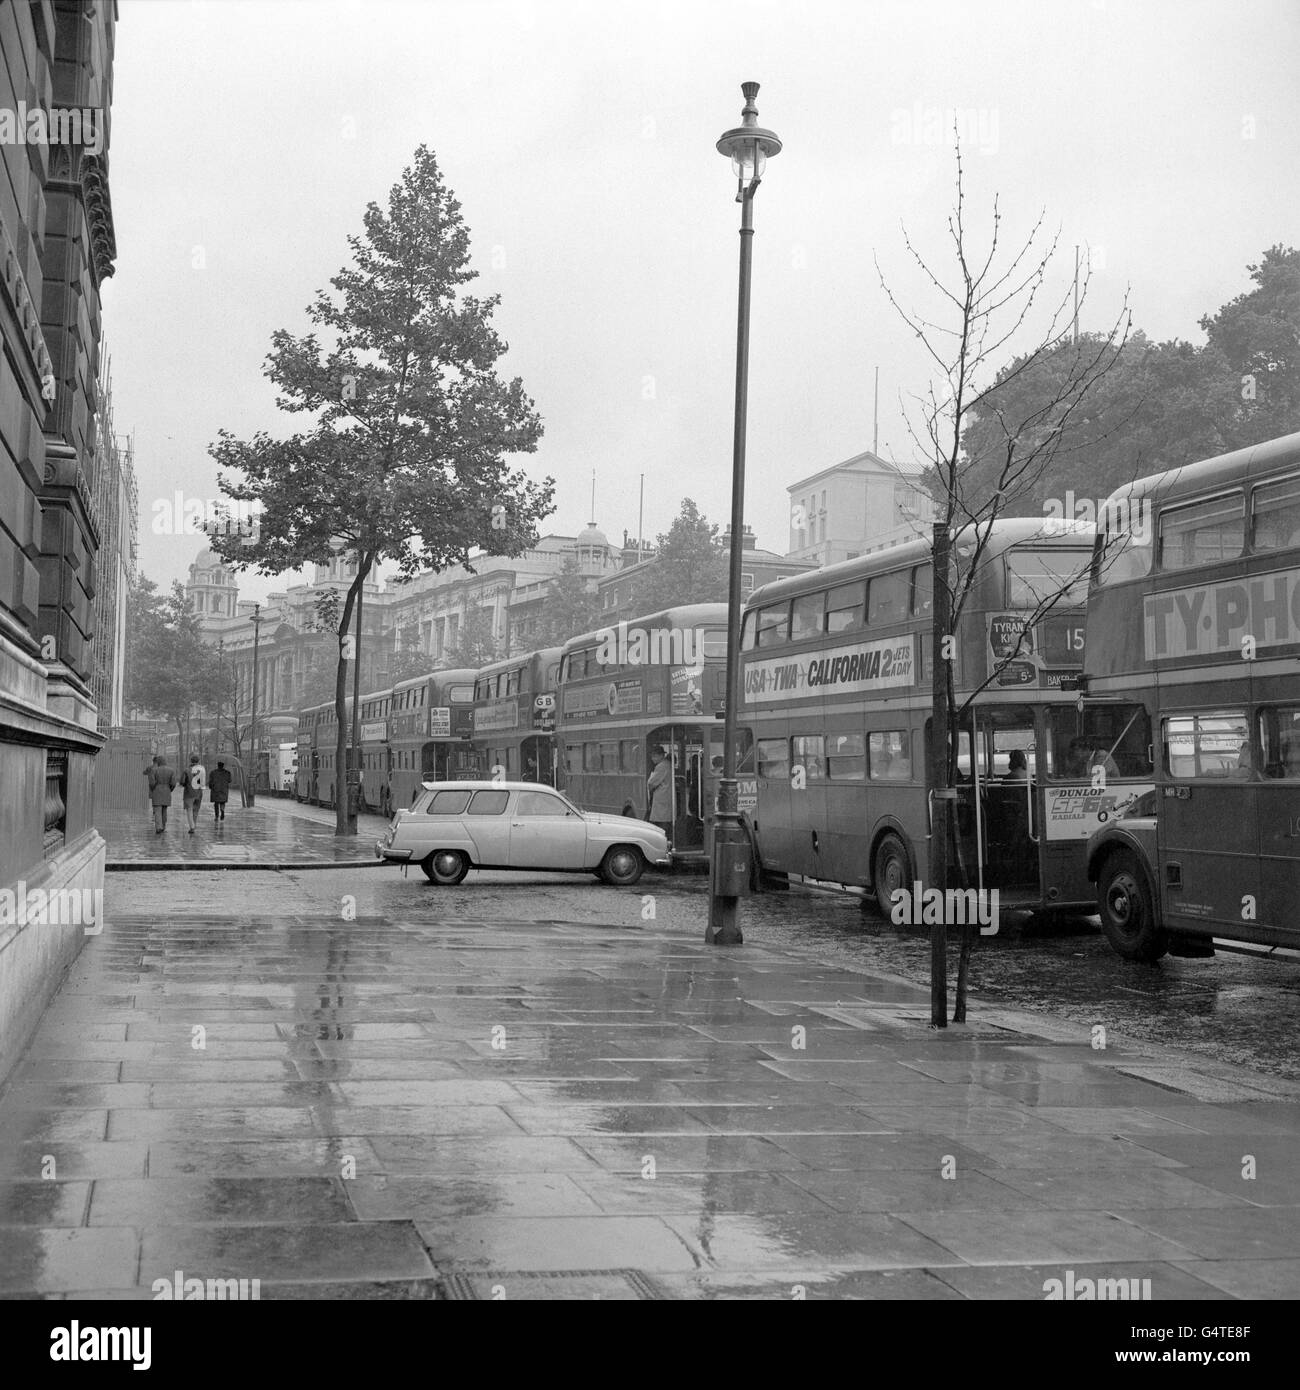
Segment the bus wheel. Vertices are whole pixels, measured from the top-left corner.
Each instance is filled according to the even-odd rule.
[[[906,891],[908,887],[909,861],[906,847],[897,835],[889,832],[881,840],[875,852],[872,880],[877,911],[887,916],[894,891]]]
[[[421,862],[421,867],[430,881],[438,886],[454,886],[463,881],[469,870],[469,861],[462,853],[452,850],[442,850],[433,852]]]
[[[604,882],[612,886],[631,886],[638,882],[642,875],[645,865],[645,860],[640,850],[636,846],[618,845],[610,848],[606,853],[601,863],[599,873]]]
[[[1098,878],[1098,902],[1102,928],[1113,949],[1125,959],[1150,963],[1156,961],[1168,951],[1169,935],[1158,924],[1154,902],[1144,874],[1133,856],[1126,852],[1117,852],[1107,859]]]

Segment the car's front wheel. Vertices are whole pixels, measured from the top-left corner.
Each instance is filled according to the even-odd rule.
[[[458,851],[452,850],[439,850],[431,853],[421,863],[421,867],[430,881],[438,886],[454,886],[463,881],[469,871],[470,865],[466,856]]]
[[[1132,854],[1123,851],[1110,854],[1098,878],[1098,905],[1103,931],[1115,951],[1125,959],[1151,963],[1162,957],[1169,950],[1169,934],[1159,926],[1154,900],[1145,875]]]
[[[606,853],[600,865],[599,873],[604,882],[613,886],[631,886],[638,882],[645,868],[645,859],[638,847],[627,845],[618,845],[610,848]]]

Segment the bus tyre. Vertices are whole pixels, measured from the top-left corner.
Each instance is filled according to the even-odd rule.
[[[599,873],[604,882],[612,886],[631,886],[638,882],[644,870],[645,860],[641,852],[635,845],[617,845],[610,848],[604,856],[600,866]]]
[[[458,851],[452,850],[433,851],[421,863],[421,867],[429,880],[438,886],[454,886],[462,882],[468,873],[470,865],[466,856]]]
[[[903,842],[896,834],[888,833],[880,841],[875,852],[872,881],[877,911],[883,916],[888,916],[895,891],[908,891],[910,873],[908,852]]]
[[[1158,925],[1153,897],[1145,875],[1134,856],[1127,852],[1118,852],[1106,859],[1098,878],[1098,903],[1102,928],[1113,949],[1124,959],[1152,963],[1167,953],[1169,945],[1168,933]]]

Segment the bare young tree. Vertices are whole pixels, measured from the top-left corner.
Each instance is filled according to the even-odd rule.
[[[969,691],[959,706],[955,686],[956,631],[988,560],[989,541],[996,521],[1076,447],[1076,432],[1092,395],[1120,356],[1132,324],[1126,296],[1108,332],[1077,337],[1077,307],[1087,301],[1089,277],[1055,295],[1047,283],[1061,234],[1047,235],[1042,211],[1024,241],[1010,251],[1003,246],[1002,213],[995,195],[987,247],[980,251],[967,224],[967,199],[959,138],[955,129],[956,203],[946,222],[955,267],[944,277],[925,260],[903,228],[904,243],[938,305],[924,312],[904,310],[875,262],[888,301],[927,352],[935,373],[906,413],[909,437],[928,474],[938,507],[933,529],[933,701],[929,780],[933,792],[930,879],[940,890],[948,888],[952,869],[964,871],[954,840],[954,806],[960,720],[979,691]],[[932,927],[931,1026],[947,1026],[947,935],[942,919]],[[1077,576],[1070,576],[1028,613],[1017,649],[998,660],[981,690],[1019,654],[1033,624],[1066,594]],[[965,1022],[969,962],[975,931],[968,914],[963,929],[953,1022]],[[1055,367],[1022,410],[1000,406],[1021,377],[1035,374],[1051,358]],[[977,415],[985,422],[979,458],[968,452],[968,426]]]

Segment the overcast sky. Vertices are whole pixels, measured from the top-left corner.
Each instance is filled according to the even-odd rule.
[[[1094,247],[1095,274],[1082,328],[1108,326],[1129,288],[1136,324],[1154,338],[1203,339],[1196,320],[1249,287],[1246,268],[1272,243],[1298,243],[1300,8],[1294,0],[875,3],[808,0],[666,3],[440,0],[121,0],[109,169],[119,257],[103,298],[118,433],[135,433],[142,569],[164,587],[186,574],[200,540],[152,533],[156,499],[218,495],[208,447],[220,430],[290,432],[302,420],[278,415],[262,366],[273,330],[307,331],[306,304],[341,266],[368,201],[381,202],[420,142],[429,143],[462,206],[480,276],[470,292],[502,294],[496,323],[510,347],[501,369],[522,378],[545,420],[545,438],[523,467],[558,479],[556,513],[541,529],[572,534],[591,518],[591,470],[597,472],[595,519],[613,540],[638,529],[637,476],[645,473],[645,535],[665,531],[685,494],[724,526],[729,514],[739,212],[729,169],[713,144],[740,116],[742,79],[760,81],[759,119],[786,142],[756,197],[747,516],[764,547],[787,548],[788,483],[872,446],[872,377],[880,366],[880,453],[905,460],[910,454],[899,398],[924,388],[930,367],[880,291],[873,254],[906,306],[926,304],[900,229],[946,272],[945,220],[954,193],[950,111],[967,112],[968,226],[982,243],[997,192],[1007,242],[1023,237],[1042,208],[1062,244],[1053,285],[1068,290],[1077,242]],[[262,597],[288,580],[242,577],[241,597]]]

